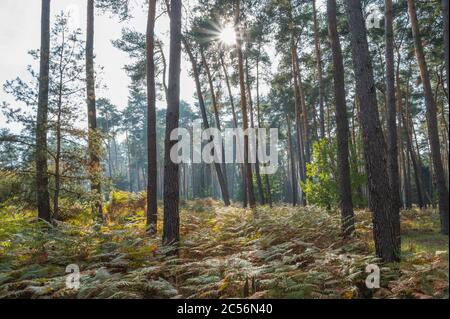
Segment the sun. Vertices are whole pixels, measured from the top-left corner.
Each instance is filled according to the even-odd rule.
[[[234,27],[230,25],[227,25],[223,27],[220,32],[219,38],[222,43],[228,46],[232,46],[236,44],[236,33]]]

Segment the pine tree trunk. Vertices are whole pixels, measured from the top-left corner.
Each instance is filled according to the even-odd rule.
[[[252,95],[251,90],[251,80],[249,75],[249,71],[248,58],[245,59],[246,63],[246,78],[248,97],[248,102],[250,114],[250,123],[251,123],[250,127],[253,129],[255,128],[254,117],[254,112]],[[260,172],[258,154],[258,137],[257,135],[256,144],[255,155],[256,159],[255,168],[255,172],[258,190],[261,205],[265,205],[265,199]]]
[[[36,188],[37,196],[38,218],[50,222],[51,220],[50,202],[48,184],[48,174],[47,153],[48,149],[47,142],[48,120],[49,69],[50,35],[50,0],[42,0],[41,33],[40,65],[39,82],[39,89],[37,115],[36,134]]]
[[[155,29],[156,0],[149,0],[148,17],[147,23],[146,46],[147,78],[147,153],[148,159],[147,182],[147,224],[149,233],[152,234],[156,233],[157,227],[157,154],[156,117],[156,97],[155,74],[154,52],[155,44],[154,27]]]
[[[59,62],[59,68],[58,91],[57,114],[55,135],[56,143],[55,166],[55,186],[53,202],[53,216],[57,218],[59,217],[59,197],[61,181],[60,167],[61,155],[61,144],[62,134],[61,130],[62,110],[63,86],[63,71],[64,67],[63,64],[64,44],[65,38],[63,33],[62,37],[62,41],[63,45],[60,51]]]
[[[351,36],[351,46],[356,82],[356,90],[358,102],[360,109],[361,122],[364,145],[364,153],[366,168],[368,173],[369,199],[369,206],[373,215],[373,230],[376,253],[378,257],[387,262],[399,260],[400,254],[400,248],[393,221],[397,219],[399,213],[391,195],[386,159],[387,155],[387,149],[382,130],[377,107],[377,100],[372,65],[369,54],[364,16],[363,16],[360,0],[346,0],[345,4],[347,17]]]
[[[197,66],[197,63],[187,40],[183,37],[183,43],[186,51],[188,55],[192,66],[197,93],[203,124],[205,130],[210,128],[205,105],[201,88],[200,77],[200,73]],[[230,206],[230,199],[226,180],[220,164],[214,161],[214,166],[217,176],[225,206]],[[212,136],[209,142],[213,142]],[[220,122],[219,125],[220,128]]]
[[[291,168],[291,172],[292,194],[292,203],[294,207],[297,206],[297,199],[298,189],[296,175],[296,169],[295,165],[294,152],[292,140],[292,135],[291,124],[290,119],[287,113],[285,115],[287,124],[288,136],[288,141],[290,160]]]
[[[416,187],[418,200],[418,204],[421,209],[425,207],[424,194],[424,188],[421,171],[422,167],[420,159],[420,154],[416,154],[414,149],[413,140],[413,131],[414,129],[412,120],[410,114],[409,91],[409,85],[408,83],[406,93],[406,106],[405,104],[406,112],[406,116],[402,114],[403,125],[405,129],[406,133],[406,143],[407,147],[413,167]]]
[[[179,124],[180,85],[181,57],[181,41],[182,37],[181,30],[182,4],[182,0],[172,0],[170,14],[170,47],[169,70],[169,80],[166,122],[165,153],[164,182],[164,214],[163,237],[163,245],[177,244],[180,238],[179,227],[179,165],[173,162],[170,156],[171,149],[178,141],[169,139],[172,131],[178,128]]]
[[[212,101],[215,120],[216,124],[216,128],[222,133],[222,130],[220,118],[218,109],[218,105],[214,88],[213,81],[209,66],[208,64],[202,48],[200,48],[201,55],[203,63],[206,73],[209,85],[211,96]],[[222,142],[222,163],[221,168],[223,179],[224,186],[228,191],[228,186],[227,173],[225,159],[225,152],[224,147]]]
[[[442,162],[439,137],[437,121],[437,113],[436,106],[432,91],[428,69],[423,50],[418,22],[416,12],[414,0],[408,0],[408,8],[411,24],[417,60],[419,67],[424,91],[427,114],[428,133],[432,159],[436,180],[439,198],[439,208],[441,220],[441,234],[448,234],[449,230],[449,199]]]
[[[445,63],[446,69],[447,83],[447,97],[449,96],[450,82],[449,61],[449,7],[449,0],[441,0],[442,7],[442,11],[444,26],[443,34],[444,36],[444,41]]]
[[[234,128],[236,129],[238,128],[238,124],[236,112],[233,95],[232,94],[230,82],[228,73],[225,64],[223,57],[223,55],[221,52],[220,57],[220,61],[224,74],[226,82],[231,107],[232,111],[233,123]],[[242,185],[242,189],[245,190],[246,188],[246,180],[245,169],[244,164],[240,163],[239,165],[241,173]],[[243,207],[247,207],[247,192],[243,190]],[[237,147],[237,154],[238,158],[242,158],[242,154],[240,154],[240,149],[241,148]]]
[[[235,20],[237,39],[237,48],[238,62],[239,78],[241,98],[242,124],[244,132],[248,129],[248,116],[247,109],[246,90],[244,76],[244,61],[242,49],[242,40],[240,22],[240,0],[236,0],[235,16]],[[253,186],[253,177],[251,164],[249,162],[249,140],[248,135],[244,135],[244,162],[246,178],[246,187],[248,203],[251,208],[255,207],[255,200]]]
[[[342,232],[345,237],[351,234],[355,231],[350,173],[349,156],[349,127],[347,113],[345,94],[345,89],[344,68],[340,42],[337,29],[336,4],[336,0],[328,0],[327,5],[328,22],[329,36],[331,45],[333,61],[334,91],[336,110],[336,116],[338,152],[338,180],[340,200],[342,225]]]
[[[97,131],[96,103],[95,88],[94,52],[94,0],[87,0],[87,18],[86,41],[86,74],[88,121],[88,127],[89,131],[88,135],[90,164],[91,191],[95,193],[98,197],[94,206],[97,217],[103,221],[103,212],[101,198],[100,169],[101,171],[100,160],[98,154],[98,149],[100,145],[99,137]]]
[[[402,120],[403,109],[402,100],[401,88],[400,71],[400,63],[401,61],[400,48],[398,48],[397,53],[397,65],[395,75],[396,86],[395,87],[397,115],[398,122],[397,133],[397,146],[398,152],[399,174],[399,188],[402,195],[401,204],[403,204],[403,208],[409,208],[410,204],[409,205],[410,201],[406,185],[407,182],[405,153],[403,140],[405,136],[404,131]]]
[[[304,114],[302,106],[303,105],[300,87],[298,80],[299,78],[296,60],[297,52],[296,48],[294,44],[293,36],[291,36],[291,54],[293,74],[294,83],[295,107],[296,128],[297,136],[299,162],[300,178],[303,183],[306,179],[306,164],[304,138],[304,126],[302,123],[302,113]],[[301,205],[306,207],[306,196],[301,188]]]
[[[320,45],[319,39],[318,28],[317,15],[316,4],[316,0],[312,0],[313,10],[314,34],[315,51],[316,59],[317,76],[319,88],[319,113],[320,133],[320,137],[323,138],[325,137],[325,128],[324,105],[324,92],[322,72],[322,65]]]
[[[395,84],[394,43],[393,20],[393,9],[392,0],[385,0],[385,37],[386,53],[385,57],[386,63],[386,96],[387,120],[387,163],[389,180],[392,196],[393,204],[397,206],[397,211],[401,208],[401,204],[399,183],[397,135],[396,111]],[[393,218],[396,239],[400,240],[400,217],[397,213]],[[399,242],[398,246],[402,245]]]
[[[257,62],[256,69],[256,85],[257,107],[257,115],[258,127],[261,128],[262,126],[261,122],[260,105],[260,95],[259,86],[260,88],[259,81],[260,77],[259,76],[259,58],[260,50],[261,48],[259,47]],[[270,183],[269,179],[267,174],[264,175],[265,181],[266,192],[267,202],[268,202],[270,207],[272,208],[273,207],[271,190]],[[259,162],[257,159],[257,165],[258,169],[257,174],[260,175],[259,168]],[[264,197],[264,202],[266,202],[266,200]]]

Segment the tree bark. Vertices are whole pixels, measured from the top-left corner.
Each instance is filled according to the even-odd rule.
[[[444,37],[444,46],[445,62],[447,81],[447,98],[449,95],[449,89],[450,89],[449,85],[450,81],[449,62],[449,8],[449,0],[441,0],[442,10],[443,19],[444,25],[443,35]]]
[[[349,128],[345,94],[345,87],[344,68],[340,42],[337,29],[336,4],[336,0],[327,0],[327,7],[329,36],[331,45],[333,62],[334,91],[336,110],[336,116],[338,152],[338,180],[340,200],[342,225],[342,232],[344,236],[349,236],[355,231],[350,173],[349,156]]]
[[[304,140],[304,126],[302,123],[302,115],[303,111],[302,104],[302,93],[300,89],[298,70],[296,61],[297,51],[294,42],[293,36],[291,36],[291,54],[293,74],[294,82],[295,108],[296,126],[297,138],[299,157],[299,162],[300,178],[303,183],[306,179],[306,160]],[[306,196],[301,188],[301,205],[306,207]]]
[[[169,70],[169,81],[166,120],[165,153],[164,182],[164,215],[163,238],[163,245],[177,244],[180,238],[179,227],[179,165],[173,162],[170,157],[170,152],[172,148],[178,141],[169,139],[172,131],[178,128],[179,122],[180,86],[181,56],[181,43],[182,35],[181,30],[182,4],[182,0],[172,0],[170,12],[170,47]]]
[[[235,17],[235,25],[237,37],[237,48],[238,62],[239,78],[241,98],[242,124],[244,132],[248,129],[248,116],[247,109],[246,90],[244,76],[244,61],[242,49],[242,39],[240,23],[240,0],[236,0]],[[246,183],[248,203],[251,208],[255,207],[255,200],[253,186],[253,177],[251,164],[249,162],[249,140],[248,135],[244,135],[244,162],[246,178]]]
[[[287,120],[288,140],[289,152],[290,156],[291,172],[292,194],[292,203],[294,207],[297,206],[297,200],[298,188],[296,174],[296,168],[295,163],[293,146],[292,139],[291,124],[290,119],[287,113],[288,112],[285,112],[286,122]]]
[[[197,63],[187,40],[183,37],[183,43],[186,51],[188,55],[192,66],[197,93],[204,129],[208,129],[210,128],[205,105],[201,88],[200,77],[200,73],[197,66]],[[214,166],[217,176],[225,206],[230,206],[230,199],[225,177],[220,164],[215,161]],[[210,142],[213,141],[211,136]]]
[[[94,206],[97,217],[103,221],[103,210],[101,200],[101,194],[100,171],[101,170],[100,161],[98,154],[98,148],[100,144],[97,129],[96,105],[95,86],[94,54],[94,0],[87,0],[87,18],[86,41],[86,73],[87,97],[88,119],[88,127],[89,131],[88,135],[90,164],[91,186],[91,191],[95,193],[98,197]]]
[[[255,126],[254,119],[254,115],[253,102],[251,90],[251,81],[250,77],[249,72],[248,58],[245,59],[246,63],[246,78],[248,97],[248,103],[250,111],[250,123],[251,123],[250,127],[253,129]],[[258,190],[261,205],[265,205],[265,199],[260,172],[258,154],[258,139],[256,139],[256,154],[255,172]]]
[[[417,154],[415,150],[413,135],[415,137],[415,132],[414,125],[410,111],[411,107],[410,102],[410,93],[409,78],[407,84],[405,98],[405,104],[406,111],[404,116],[402,113],[402,118],[404,126],[406,131],[407,137],[407,146],[413,166],[414,173],[419,207],[422,209],[426,207],[425,196],[425,192],[423,176],[422,171],[422,163],[420,154],[420,150],[416,139],[416,144]]]
[[[317,14],[316,5],[316,0],[312,0],[313,12],[314,36],[315,49],[316,61],[317,74],[317,78],[319,87],[319,114],[320,134],[321,138],[325,138],[325,128],[324,105],[324,92],[322,72],[322,65],[320,45],[318,30]]]
[[[209,85],[211,96],[212,101],[215,120],[217,129],[222,132],[221,122],[220,119],[217,100],[214,88],[213,80],[210,69],[208,64],[202,47],[200,50],[202,59],[205,69]],[[224,181],[225,187],[228,191],[228,186],[227,173],[225,159],[225,151],[222,143],[222,163],[221,168]]]
[[[224,74],[226,82],[231,107],[232,111],[233,123],[235,129],[239,128],[238,127],[238,124],[235,106],[234,100],[231,88],[229,77],[223,57],[223,55],[221,52],[220,57],[220,61]],[[246,185],[246,181],[245,168],[243,163],[239,164],[241,172],[242,183],[243,195],[243,207],[247,207],[247,198]],[[238,146],[237,150],[239,159],[240,157],[241,159],[242,154],[240,154],[240,149]]]
[[[386,99],[385,99],[387,111],[387,162],[389,182],[392,193],[393,204],[397,206],[397,211],[401,208],[401,204],[399,183],[397,135],[396,111],[395,82],[394,44],[393,17],[393,9],[392,0],[385,0],[385,37],[386,53],[385,57],[386,63]],[[400,241],[400,217],[393,216],[394,228],[396,238]],[[399,242],[398,246],[400,247],[401,243]]]
[[[357,0],[346,0],[345,4],[347,17],[351,36],[351,46],[356,82],[356,90],[360,113],[363,139],[364,143],[364,153],[366,168],[368,174],[369,198],[369,204],[373,217],[373,231],[376,253],[382,260],[389,262],[399,260],[400,254],[399,240],[396,236],[395,227],[393,221],[399,218],[398,206],[393,203],[390,187],[386,161],[387,150],[381,127],[377,105],[377,100],[372,65],[369,54],[366,31],[365,21],[362,11],[361,2]]]
[[[55,133],[56,144],[55,165],[55,186],[53,202],[53,216],[59,217],[59,197],[61,181],[60,167],[61,153],[61,140],[62,136],[61,127],[62,109],[63,87],[63,70],[64,72],[63,60],[65,41],[65,35],[63,31],[62,37],[61,50],[60,49],[59,62],[58,96],[57,109],[57,113]]]
[[[36,184],[37,198],[38,218],[50,222],[51,220],[50,202],[48,185],[47,142],[48,120],[48,105],[49,83],[49,63],[50,41],[50,0],[42,0],[41,27],[40,64],[39,83],[39,90],[37,114],[36,135]]]
[[[441,220],[441,233],[448,235],[449,227],[449,205],[448,190],[446,184],[444,172],[442,163],[439,137],[437,121],[437,113],[436,106],[432,91],[428,69],[423,50],[414,0],[408,0],[408,8],[414,41],[416,56],[420,71],[424,91],[427,114],[428,131],[431,153],[433,165],[439,197],[439,208]]]
[[[147,153],[148,159],[147,182],[147,224],[149,233],[152,234],[156,233],[157,229],[157,154],[156,117],[156,95],[155,72],[154,52],[155,46],[155,38],[154,34],[156,10],[156,0],[149,0],[146,40],[147,85]]]

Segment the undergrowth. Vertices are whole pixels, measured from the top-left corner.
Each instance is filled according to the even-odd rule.
[[[262,298],[448,298],[448,238],[438,234],[438,217],[435,212],[414,210],[402,212],[402,262],[393,264],[381,264],[373,255],[370,214],[366,211],[357,211],[357,232],[351,239],[340,238],[339,214],[314,207],[298,208],[280,205],[273,208],[259,207],[254,211],[225,206],[213,200],[184,202],[181,208],[181,238],[179,256],[169,256],[168,249],[160,246],[161,227],[158,227],[158,235],[151,237],[146,234],[144,211],[135,203],[145,203],[140,195],[125,200],[130,204],[105,208],[112,213],[107,226],[85,223],[86,216],[48,225],[37,222],[34,212],[17,212],[11,207],[0,212],[0,298]],[[367,264],[378,264],[381,269],[381,288],[373,290],[365,289],[366,268]],[[75,263],[81,269],[80,290],[66,289],[66,267]],[[124,193],[111,200],[124,200]]]

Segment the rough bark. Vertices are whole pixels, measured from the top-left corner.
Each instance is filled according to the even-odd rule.
[[[249,68],[248,58],[246,58],[246,68],[245,66],[246,72],[246,78],[248,97],[248,102],[250,114],[250,126],[252,129],[255,128],[254,117],[254,112],[252,95],[251,90],[251,81],[249,71],[250,73],[250,66]],[[258,191],[261,205],[265,205],[265,198],[262,183],[259,164],[258,154],[257,149],[258,151],[258,138],[256,141],[256,161],[255,166],[254,164]]]
[[[302,124],[302,114],[304,114],[302,106],[302,94],[300,90],[299,78],[297,65],[296,60],[297,52],[294,43],[293,37],[291,37],[291,53],[293,76],[294,81],[295,109],[296,127],[298,148],[299,156],[300,178],[303,183],[306,179],[306,159],[304,141],[304,127]],[[306,206],[306,196],[301,188],[301,202],[302,206]]]
[[[261,128],[261,123],[260,104],[260,93],[259,89],[260,85],[259,86],[260,80],[259,72],[260,50],[260,45],[259,48],[256,66],[256,90],[257,106],[256,104],[257,110],[257,115],[258,127]],[[269,204],[270,207],[273,207],[271,190],[269,178],[267,174],[266,173],[264,177],[265,181],[266,192],[266,198],[264,198],[264,202],[266,202],[266,199]],[[257,159],[257,166],[259,169],[259,162]],[[258,168],[257,174],[260,175],[259,170]]]
[[[199,104],[203,123],[204,129],[209,129],[210,127],[206,111],[206,109],[201,88],[200,77],[200,73],[197,66],[197,63],[187,40],[183,37],[183,43],[186,51],[189,57],[192,67],[196,86],[197,96],[199,100]],[[230,201],[229,194],[225,178],[220,164],[215,161],[214,165],[221,191],[225,206],[230,206]],[[211,136],[210,142],[213,141]]]
[[[232,93],[230,81],[227,69],[223,58],[223,54],[220,54],[220,61],[224,74],[227,88],[230,101],[231,109],[232,110],[233,124],[235,129],[238,128],[238,124],[235,106],[233,95]],[[245,169],[244,164],[241,163],[239,166],[241,171],[242,184],[243,194],[243,207],[247,207],[247,192],[245,191],[246,187],[246,180]],[[237,150],[239,159],[240,157],[241,159],[242,154],[240,154],[240,149],[238,146]]]
[[[373,220],[373,231],[376,253],[381,259],[388,262],[399,260],[400,253],[399,241],[396,237],[393,220],[398,218],[398,207],[393,203],[386,164],[387,149],[382,130],[377,107],[377,100],[372,65],[369,54],[365,23],[360,0],[346,0],[345,4],[347,17],[351,36],[351,47],[356,83],[356,91],[360,112],[364,149],[365,164],[368,175],[369,199],[369,206],[372,212]]]
[[[385,51],[386,73],[385,77],[386,81],[386,94],[387,122],[387,162],[389,182],[392,193],[393,204],[397,206],[397,210],[399,210],[401,206],[400,192],[399,183],[397,135],[395,84],[394,42],[393,19],[393,9],[392,0],[385,0],[385,43],[386,47]],[[395,235],[398,240],[400,240],[400,216],[393,216]]]
[[[416,56],[420,71],[421,78],[424,91],[427,115],[428,132],[432,159],[439,199],[439,208],[441,220],[441,233],[448,234],[449,226],[449,205],[448,190],[446,184],[441,155],[437,119],[437,113],[436,106],[432,91],[428,69],[423,50],[418,22],[414,0],[408,0],[408,8],[414,41]]]
[[[314,39],[315,49],[317,78],[319,87],[319,114],[320,134],[321,138],[325,138],[325,128],[324,105],[324,92],[322,70],[322,64],[320,44],[318,30],[318,26],[316,4],[316,0],[313,0],[312,3],[313,9]]]
[[[147,154],[148,158],[147,181],[147,224],[149,233],[152,234],[156,233],[157,227],[157,157],[156,114],[156,95],[155,72],[154,54],[155,44],[155,38],[154,34],[156,9],[156,0],[149,0],[148,17],[147,21],[146,44],[147,82]]]
[[[248,129],[248,115],[247,108],[246,89],[244,75],[244,61],[242,49],[242,40],[240,22],[240,0],[236,0],[235,17],[235,25],[237,37],[237,46],[238,64],[239,78],[241,101],[242,120],[242,124],[244,132]],[[246,178],[246,186],[247,192],[248,204],[251,208],[255,207],[255,200],[253,186],[253,177],[251,164],[249,162],[249,140],[248,135],[244,135],[244,162]]]
[[[180,237],[179,226],[179,165],[173,162],[170,157],[171,148],[179,141],[170,139],[170,135],[173,130],[178,128],[179,124],[180,85],[181,57],[181,40],[182,36],[181,31],[182,0],[172,0],[170,12],[170,47],[169,70],[168,100],[167,102],[166,125],[165,148],[164,187],[164,214],[163,237],[163,245],[178,244]]]
[[[291,171],[292,194],[292,202],[293,206],[297,206],[297,200],[298,188],[296,174],[296,168],[295,163],[293,146],[292,139],[291,124],[289,116],[286,111],[285,115],[287,124],[289,153],[290,157]]]
[[[214,89],[213,78],[207,61],[204,53],[203,48],[200,48],[201,56],[207,77],[208,82],[210,90],[213,108],[216,125],[217,129],[222,132],[222,130],[218,106],[216,95]],[[225,159],[225,151],[222,143],[222,163],[221,168],[226,190],[228,190],[228,186],[227,173]]]
[[[63,59],[65,40],[65,36],[63,32],[62,37],[62,41],[59,59],[58,99],[57,106],[57,113],[55,135],[56,142],[55,163],[55,186],[53,202],[53,216],[58,217],[59,215],[59,198],[61,179],[60,169],[61,151],[61,140],[62,136],[61,127],[62,107],[63,87],[63,72],[64,68],[63,63]]]
[[[48,102],[49,80],[49,62],[50,40],[50,0],[42,0],[41,27],[40,63],[39,84],[39,90],[37,116],[36,133],[36,185],[37,197],[38,217],[43,220],[50,222],[51,218],[50,203],[48,184],[47,144],[48,118]]]
[[[95,193],[99,197],[94,205],[97,216],[103,221],[103,212],[101,198],[100,169],[101,171],[100,160],[98,154],[98,148],[100,144],[98,140],[97,127],[96,105],[95,86],[94,54],[94,0],[87,0],[87,18],[86,41],[86,74],[88,122],[88,138],[90,163],[91,187],[91,191]]]
[[[345,95],[345,85],[343,60],[337,27],[336,8],[336,0],[328,0],[327,5],[328,23],[329,35],[332,52],[333,65],[334,93],[336,109],[337,140],[338,148],[338,180],[340,200],[342,227],[342,232],[345,237],[351,234],[355,231],[350,173],[349,156],[349,127]]]
[[[447,85],[447,98],[449,95],[449,89],[450,89],[449,85],[450,81],[449,64],[449,10],[449,0],[441,0],[442,9],[442,13],[444,25],[443,35],[444,37],[444,43],[445,65],[446,69]]]

